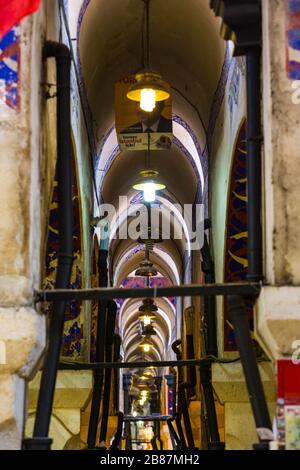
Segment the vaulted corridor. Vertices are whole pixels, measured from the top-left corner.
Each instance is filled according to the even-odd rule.
[[[263,1],[203,0],[42,0],[4,11],[0,42],[0,142],[1,148],[2,234],[0,240],[0,382],[2,386],[0,410],[0,449],[156,451],[300,449],[298,426],[300,413],[299,360],[299,264],[298,203],[300,199],[297,149],[300,143],[298,113],[300,70],[299,61],[300,0]]]

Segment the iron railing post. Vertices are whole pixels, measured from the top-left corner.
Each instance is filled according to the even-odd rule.
[[[273,440],[272,427],[266,400],[260,375],[254,349],[250,333],[247,312],[245,303],[243,298],[239,296],[228,296],[228,302],[229,306],[230,320],[234,328],[235,336],[243,368],[250,401],[254,417],[257,432],[260,442],[267,442]]]

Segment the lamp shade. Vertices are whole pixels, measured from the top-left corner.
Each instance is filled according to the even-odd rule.
[[[139,175],[139,178],[133,186],[133,189],[140,191],[144,191],[148,187],[146,185],[150,183],[153,183],[155,187],[155,190],[161,190],[166,188],[165,184],[164,184],[158,180],[158,175],[159,175],[158,171],[151,169],[147,170],[142,170]]]
[[[147,337],[152,336],[153,336],[157,334],[152,325],[150,324],[147,325],[143,328],[142,335],[149,336]]]
[[[142,304],[139,308],[139,312],[143,312],[145,314],[149,315],[153,312],[157,312],[158,311],[158,307],[155,304],[152,298],[147,298],[145,299],[144,299]]]
[[[142,109],[149,112],[153,111],[156,102],[160,101],[164,101],[170,97],[170,88],[168,84],[162,80],[160,75],[158,73],[151,71],[144,71],[136,74],[136,78],[137,82],[133,84],[130,88],[127,93],[127,98],[134,101],[140,102]]]
[[[156,268],[151,261],[150,261],[146,259],[140,263],[139,267],[135,272],[135,276],[139,276],[148,277],[156,276],[158,273],[157,269]]]

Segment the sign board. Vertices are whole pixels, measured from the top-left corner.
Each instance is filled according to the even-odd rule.
[[[128,99],[126,95],[128,90],[136,81],[135,75],[131,75],[115,83],[115,100],[116,128],[120,150],[148,150],[148,136],[150,136],[150,150],[165,150],[170,148],[172,143],[172,96],[165,101],[157,102],[155,109],[151,112],[146,112],[140,109],[139,103]]]

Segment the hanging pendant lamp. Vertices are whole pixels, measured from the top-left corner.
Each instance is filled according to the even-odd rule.
[[[158,171],[151,169],[146,170],[142,170],[139,175],[139,179],[134,183],[133,188],[134,189],[139,191],[143,191],[144,197],[144,202],[154,202],[156,198],[156,191],[161,190],[166,188],[165,184],[158,180],[158,175],[159,175]]]
[[[162,80],[160,75],[158,73],[151,71],[143,71],[135,75],[137,82],[133,84],[127,93],[127,98],[133,101],[139,102],[142,110],[147,112],[151,112],[155,109],[156,103],[160,101],[164,101],[170,97],[170,93],[168,84]]]
[[[149,298],[147,298],[143,300],[143,304],[139,307],[139,311],[140,313],[138,318],[143,321],[143,322],[145,326],[150,324],[151,320],[155,320],[156,318],[155,312],[157,312],[159,308],[155,305],[153,300]]]
[[[157,335],[156,331],[154,330],[153,325],[150,324],[146,325],[143,329],[142,334],[143,336],[147,336],[148,337]]]
[[[139,345],[139,347],[143,349],[143,351],[147,353],[148,351],[149,353],[153,345],[146,336],[141,342]]]
[[[157,269],[150,260],[146,259],[140,263],[139,267],[135,272],[135,276],[151,277],[156,276],[157,276],[158,272]]]
[[[170,87],[167,83],[163,81],[159,73],[155,72],[150,69],[150,32],[149,23],[150,0],[143,0],[145,5],[145,11],[146,29],[145,33],[146,41],[146,59],[144,55],[145,48],[143,44],[143,67],[146,68],[137,74],[136,77],[137,82],[131,87],[127,93],[127,98],[140,103],[140,108],[147,112],[153,112],[157,102],[167,100],[170,96]]]

